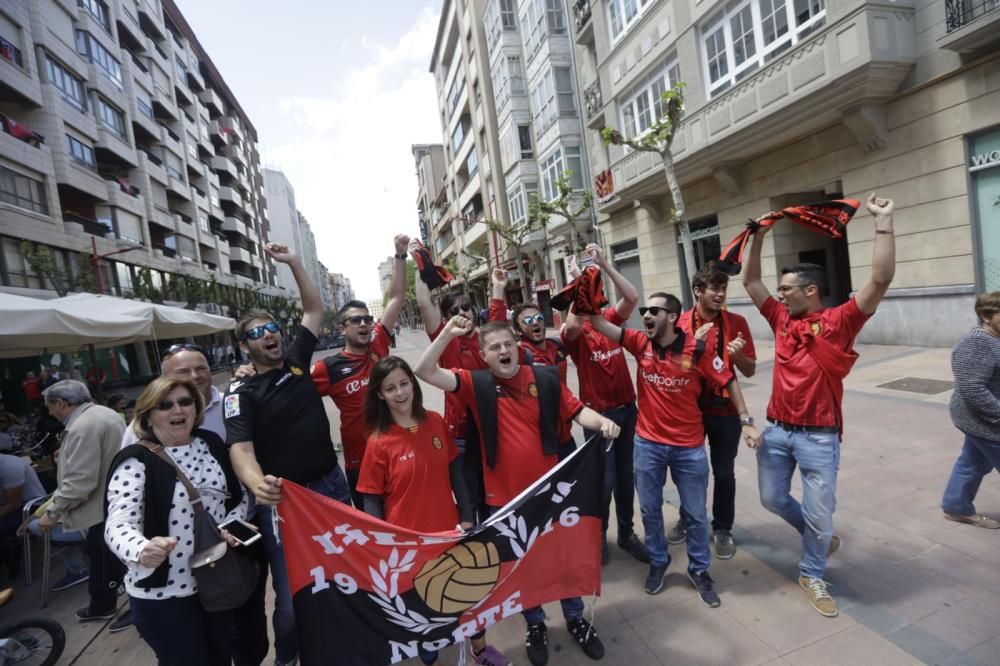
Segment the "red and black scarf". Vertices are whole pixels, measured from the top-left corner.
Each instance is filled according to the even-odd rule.
[[[562,312],[573,306],[573,313],[580,315],[589,315],[600,314],[604,306],[609,302],[603,291],[600,270],[594,266],[585,267],[581,274],[550,300],[551,307]]]
[[[445,267],[433,264],[432,258],[430,253],[427,249],[420,241],[416,241],[419,246],[417,249],[413,250],[412,255],[416,263],[417,269],[421,279],[431,289],[441,287],[449,283],[452,279],[452,275]]]

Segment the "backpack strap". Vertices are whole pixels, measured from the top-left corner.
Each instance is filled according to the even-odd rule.
[[[497,387],[489,369],[479,369],[471,372],[472,383],[476,401],[476,406],[479,417],[479,437],[486,464],[490,469],[494,469],[496,464],[498,420],[497,409]]]
[[[539,422],[543,453],[547,455],[557,454],[559,447],[557,423],[559,419],[560,409],[561,389],[558,369],[554,366],[536,366],[531,366],[538,390],[539,414]]]

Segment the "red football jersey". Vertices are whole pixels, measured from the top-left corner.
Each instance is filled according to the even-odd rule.
[[[316,362],[311,371],[313,380],[320,395],[331,396],[340,413],[340,432],[344,455],[344,464],[347,469],[359,469],[364,456],[366,441],[364,414],[364,405],[370,374],[374,364],[389,354],[390,334],[381,323],[376,323],[373,329],[367,353],[356,355],[345,350]]]
[[[394,423],[386,433],[373,434],[369,437],[357,487],[358,492],[376,495],[383,497],[385,521],[420,532],[438,532],[454,530],[459,523],[459,513],[452,494],[449,465],[459,454],[441,416],[428,410],[425,420],[413,429],[405,429]]]
[[[703,446],[705,437],[701,411],[698,404],[702,378],[718,386],[726,386],[733,378],[732,373],[712,350],[706,348],[700,355],[696,354],[697,340],[678,329],[677,338],[669,348],[659,348],[642,331],[625,329],[620,344],[636,357],[638,363],[636,383],[638,388],[638,417],[636,431],[641,437],[658,443],[690,447]]]
[[[759,309],[775,332],[775,356],[771,397],[767,410],[768,418],[798,425],[819,426],[838,426],[837,409],[833,395],[826,382],[823,371],[818,367],[814,358],[806,349],[802,341],[812,334],[822,338],[843,352],[852,352],[854,340],[869,317],[858,306],[854,298],[836,307],[827,308],[799,319],[790,318],[787,307],[770,296]],[[842,395],[842,379],[838,383]]]
[[[563,342],[569,355],[573,360],[577,368],[580,390],[580,398],[585,405],[597,411],[602,412],[634,402],[636,395],[622,347],[594,329],[588,318],[583,318],[581,330],[575,339],[571,340],[564,335]],[[609,307],[604,310],[603,315],[606,320],[618,326],[622,326],[625,320],[619,316],[615,307]]]
[[[446,347],[439,360],[439,366],[448,369],[459,369],[474,370],[488,367],[480,354],[480,347],[477,333],[453,338]],[[444,417],[452,437],[459,439],[464,439],[466,435],[466,426],[467,413],[456,394],[447,391],[445,395],[445,408]],[[428,336],[432,342],[436,340],[443,330],[445,325],[443,320],[436,331]]]
[[[736,338],[739,333],[746,342],[743,349],[743,354],[752,359],[756,360],[756,353],[751,333],[746,319],[740,315],[726,311],[719,313],[718,318],[726,318],[723,324],[725,331],[724,345]],[[723,404],[716,406],[701,406],[704,414],[728,416],[738,415],[737,408],[727,399]],[[681,313],[676,326],[692,337],[695,331],[692,325],[692,310]],[[718,327],[716,323],[710,331],[706,343],[707,352],[718,354]],[[727,367],[735,375],[735,365],[729,355],[725,354],[722,359],[728,361]]]
[[[483,468],[487,505],[497,507],[503,506],[553,467],[558,461],[557,455],[544,455],[542,448],[537,391],[532,370],[529,366],[521,366],[518,374],[509,379],[493,378],[498,388],[497,397],[498,442],[495,468],[491,470],[484,462]],[[481,427],[470,370],[457,370],[458,385],[455,391],[463,406],[469,408],[481,431]],[[583,409],[583,405],[561,382],[560,422],[569,422]]]

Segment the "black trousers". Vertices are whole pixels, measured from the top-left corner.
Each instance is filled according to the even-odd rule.
[[[714,485],[712,505],[712,529],[730,531],[733,527],[735,512],[736,482],[734,472],[735,462],[740,444],[742,429],[739,416],[735,415],[720,416],[707,414],[702,417],[708,440],[710,459]]]
[[[259,666],[266,658],[269,648],[267,613],[265,607],[268,573],[268,565],[262,539],[245,547],[258,563],[260,567],[260,571],[254,592],[244,605],[233,611],[232,652],[234,666]]]
[[[104,521],[87,529],[83,549],[90,562],[90,574],[88,582],[88,588],[90,599],[89,609],[92,614],[102,614],[117,609],[118,588],[123,584],[124,569],[118,558],[106,557],[104,538]]]
[[[232,611],[210,613],[204,610],[196,594],[192,596],[151,600],[131,597],[130,603],[135,625],[140,635],[154,651],[160,666],[230,666],[232,659]]]

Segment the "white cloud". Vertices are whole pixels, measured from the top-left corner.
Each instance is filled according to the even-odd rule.
[[[363,63],[342,82],[332,85],[333,94],[282,99],[275,102],[298,132],[298,139],[265,148],[265,161],[284,171],[295,189],[297,205],[309,221],[316,237],[319,258],[331,271],[347,273],[361,299],[378,295],[377,264],[392,253],[392,239],[396,233],[417,234],[416,208],[417,184],[410,144],[441,141],[435,85],[428,70],[439,18],[432,8],[425,8],[412,28],[391,45],[378,44],[363,35],[360,39]]]

